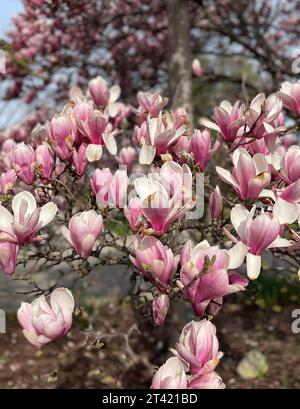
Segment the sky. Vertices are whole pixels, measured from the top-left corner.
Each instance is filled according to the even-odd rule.
[[[21,0],[0,0],[0,37],[2,37],[5,32],[10,28],[10,21],[11,17],[18,13],[18,12],[22,10],[22,4]]]

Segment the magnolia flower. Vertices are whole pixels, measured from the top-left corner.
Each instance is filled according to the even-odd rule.
[[[65,237],[74,248],[81,258],[85,259],[89,257],[91,254],[96,241],[103,230],[103,221],[102,216],[97,214],[93,209],[88,211],[84,211],[76,214],[70,219],[69,224],[69,230],[64,225],[62,228],[62,232]]]
[[[47,180],[50,179],[54,170],[54,156],[52,151],[49,145],[47,144],[38,145],[35,151],[35,158],[36,166],[42,178]]]
[[[226,250],[220,250],[218,246],[211,246],[205,239],[193,248],[190,240],[183,247],[180,256],[181,269],[180,274],[180,278],[185,296],[192,304],[195,314],[202,316],[212,300],[215,302],[224,296],[234,292],[244,290],[247,285],[247,280],[237,274],[231,278],[227,273],[229,261],[229,257]]]
[[[217,131],[221,134],[225,141],[233,141],[239,136],[239,132],[242,128],[245,123],[244,110],[244,105],[239,106],[239,100],[233,106],[227,101],[225,100],[221,102],[220,107],[216,107],[214,110],[214,119],[215,123],[205,119],[201,119],[201,124],[210,129]]]
[[[197,375],[191,377],[188,383],[188,389],[223,389],[225,388],[225,384],[223,383],[222,379],[215,371],[204,374]]]
[[[136,111],[138,115],[143,115],[144,119],[150,114],[151,117],[158,117],[161,112],[168,102],[168,98],[164,98],[157,93],[143,92],[138,92],[137,97],[139,103],[139,107],[137,111]]]
[[[237,193],[238,197],[242,200],[251,199],[256,199],[264,188],[268,186],[271,180],[271,175],[268,170],[268,163],[264,155],[258,153],[251,157],[249,153],[243,148],[239,148],[235,150],[232,158],[234,166],[232,173],[225,169],[217,166],[216,170],[221,179],[226,183],[231,185]]]
[[[52,202],[47,203],[38,209],[34,196],[29,192],[25,191],[19,193],[13,198],[12,207],[13,215],[4,207],[0,204],[0,242],[5,241],[14,242],[20,244],[28,243],[34,241],[44,239],[45,236],[38,236],[36,233],[50,223],[54,218],[57,212],[57,206]]]
[[[52,293],[50,297],[50,306],[47,302],[44,295],[38,298],[30,304],[22,301],[21,306],[18,310],[17,315],[18,320],[23,329],[23,333],[29,342],[38,348],[42,348],[47,344],[65,335],[70,329],[72,325],[72,314],[74,307],[74,300],[70,290],[63,288],[57,288]]]
[[[140,164],[151,164],[155,157],[166,153],[179,139],[184,133],[186,129],[186,125],[181,125],[178,129],[176,126],[176,119],[174,123],[172,118],[169,116],[163,117],[161,113],[157,118],[152,118],[148,116],[144,126],[142,123],[142,129],[135,134],[141,147],[139,159]]]
[[[165,294],[160,294],[157,298],[153,300],[152,304],[153,320],[155,325],[159,326],[163,325],[169,308],[170,302],[169,297]]]
[[[205,319],[200,321],[192,321],[184,327],[180,336],[179,341],[176,345],[176,349],[179,356],[189,367],[190,370],[193,375],[206,374],[214,370],[214,368],[218,365],[219,361],[223,355],[223,353],[219,351],[219,344],[216,335],[216,327],[209,321]]]
[[[12,165],[18,177],[28,185],[32,185],[35,179],[35,154],[33,149],[31,146],[27,145],[23,142],[16,145],[12,152]]]
[[[187,389],[187,378],[185,373],[184,368],[179,358],[175,357],[170,357],[166,362],[166,363],[162,365],[154,375],[152,381],[151,389]]]
[[[113,206],[118,207],[123,207],[126,205],[127,195],[128,182],[128,178],[126,170],[121,169],[116,171],[114,175],[111,172],[109,168],[101,169],[97,169],[91,179],[91,183],[92,189],[96,197],[97,203],[99,207]]]
[[[76,173],[80,176],[82,176],[85,174],[88,164],[87,155],[86,153],[87,149],[85,145],[83,144],[81,144],[78,150],[74,149],[73,154],[73,162],[75,169]]]
[[[134,251],[135,258],[130,255],[130,259],[134,266],[146,276],[151,281],[158,287],[168,285],[172,279],[173,275],[176,271],[179,260],[179,256],[174,256],[172,250],[162,244],[158,239],[153,236],[145,236],[144,238],[135,240]]]
[[[196,129],[195,129],[190,142],[190,150],[194,157],[197,165],[198,165],[201,172],[203,172],[205,168],[207,163],[215,152],[217,151],[220,145],[218,140],[214,145],[212,149],[211,142],[211,136],[210,131],[206,129],[202,132]]]
[[[282,100],[284,107],[288,109],[298,115],[300,115],[300,81],[293,83],[287,81],[282,83],[280,90],[278,93],[278,95]]]
[[[137,155],[136,151],[133,147],[129,146],[128,147],[124,147],[120,150],[119,154],[120,155],[116,158],[119,164],[127,166],[130,170],[133,165],[136,159]]]
[[[289,241],[280,237],[280,223],[277,217],[268,213],[263,212],[254,218],[256,208],[254,205],[250,212],[243,206],[238,203],[231,211],[231,221],[241,241],[239,241],[225,230],[225,232],[230,240],[236,244],[228,251],[230,260],[229,263],[229,268],[236,268],[240,266],[246,257],[247,270],[247,274],[250,279],[256,279],[260,273],[261,267],[261,254],[267,249],[277,247],[286,247],[290,245]]]
[[[272,136],[278,134],[286,129],[283,125],[283,118],[281,114],[282,108],[282,102],[274,93],[266,98],[264,94],[260,93],[252,101],[249,109],[246,113],[247,131],[250,131],[251,135],[252,136],[258,139],[264,138],[269,149],[273,150],[274,146],[274,139],[270,138]]]
[[[224,204],[223,197],[219,188],[219,186],[216,186],[213,192],[211,193],[209,201],[209,206],[210,214],[212,219],[217,219],[221,216]]]
[[[69,116],[65,115],[56,115],[50,122],[47,127],[48,131],[48,142],[54,151],[62,161],[69,160],[72,154],[73,149],[73,145],[75,137],[75,126],[72,120]]]
[[[186,165],[181,166],[173,161],[165,163],[161,168],[159,173],[148,174],[148,177],[142,177],[135,179],[134,184],[135,188],[142,203],[142,214],[149,223],[156,234],[164,234],[168,229],[172,222],[179,219],[193,207],[195,203],[192,197],[192,176],[190,168]]]
[[[88,89],[89,93],[95,104],[108,112],[109,116],[113,118],[116,117],[119,111],[117,101],[121,93],[121,88],[117,85],[115,85],[110,88],[108,88],[105,80],[99,76],[89,82]]]
[[[0,193],[2,194],[6,194],[10,191],[11,191],[16,182],[17,178],[16,172],[12,169],[6,172],[2,173],[0,177]]]
[[[140,199],[136,197],[132,198],[131,198],[128,204],[124,209],[124,214],[130,225],[132,231],[135,232],[139,229],[140,225],[140,220],[142,213],[142,203]]]
[[[102,155],[102,146],[105,145],[109,152],[114,156],[117,152],[117,147],[115,139],[115,135],[117,131],[112,131],[111,124],[109,124],[109,119],[107,115],[98,110],[93,110],[91,106],[87,103],[83,102],[76,105],[73,110],[73,115],[78,129],[89,144],[87,148],[87,157],[90,162],[92,162],[100,159]]]
[[[292,145],[286,152],[282,158],[281,160],[280,167],[281,168],[280,175],[284,180],[286,183],[290,184],[300,179],[300,147],[296,145]],[[300,88],[300,83],[299,86]]]
[[[196,77],[200,77],[201,76],[203,71],[202,70],[201,64],[199,60],[196,57],[192,62],[192,68],[193,72]]]

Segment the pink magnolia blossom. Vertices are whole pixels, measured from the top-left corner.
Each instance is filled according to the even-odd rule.
[[[119,107],[117,101],[121,93],[121,88],[117,85],[115,85],[110,88],[108,88],[106,83],[104,79],[99,76],[89,82],[88,91],[93,100],[95,104],[108,112],[109,116],[113,118],[116,117],[119,111]]]
[[[208,162],[211,158],[213,154],[217,151],[220,145],[217,140],[212,148],[211,143],[211,136],[210,131],[206,129],[202,131],[195,129],[190,142],[190,150],[194,157],[196,163],[199,167],[200,171],[203,172]]]
[[[5,195],[6,194],[11,191],[15,184],[17,180],[17,177],[16,172],[12,169],[6,172],[2,173],[0,177],[0,193]]]
[[[256,199],[264,188],[266,188],[270,183],[271,179],[271,175],[268,168],[268,163],[264,155],[259,153],[254,155],[252,159],[251,155],[243,148],[239,148],[234,151],[233,158],[232,157],[234,166],[232,173],[231,173],[226,169],[216,166],[216,170],[221,179],[226,183],[231,185],[237,193],[238,197],[242,200],[251,199]]]
[[[159,173],[148,174],[148,177],[142,177],[135,179],[134,184],[135,188],[142,203],[142,214],[149,223],[156,234],[160,235],[165,233],[168,229],[171,223],[179,219],[192,209],[195,203],[192,192],[192,176],[190,168],[186,165],[181,166],[173,161],[165,163],[161,168]]]
[[[221,216],[223,209],[224,202],[223,199],[219,186],[216,186],[213,192],[211,193],[209,201],[209,206],[210,214],[212,219],[217,219]]]
[[[202,316],[205,312],[211,302],[218,302],[224,296],[232,293],[236,291],[243,291],[247,285],[247,280],[238,275],[231,280],[227,272],[229,261],[229,257],[226,250],[220,250],[218,246],[211,246],[205,239],[193,248],[190,240],[184,245],[181,251],[180,260],[181,265],[180,278],[185,296],[191,303],[195,314]],[[241,285],[236,285],[238,283]]]
[[[64,115],[55,115],[48,125],[48,142],[51,147],[61,160],[68,161],[72,155],[73,149],[73,145],[75,137],[75,125],[70,116]]]
[[[28,243],[32,241],[40,240],[45,238],[45,236],[38,236],[38,231],[42,229],[53,220],[58,210],[56,205],[52,202],[47,203],[43,206],[37,209],[36,201],[33,195],[30,192],[24,191],[19,193],[13,198],[12,207],[13,215],[4,207],[0,204],[0,241],[8,241],[20,244]]]
[[[70,290],[63,288],[57,288],[52,293],[50,297],[50,306],[43,295],[30,303],[22,302],[17,314],[18,321],[23,329],[23,334],[31,344],[40,349],[49,343],[64,336],[70,329],[72,325],[72,315],[74,307],[74,300]]]
[[[225,384],[223,382],[221,378],[215,371],[204,374],[197,375],[191,377],[188,383],[188,389],[223,389],[225,388]]]
[[[152,381],[151,389],[187,389],[187,378],[185,373],[184,368],[179,358],[175,357],[170,357],[166,362],[166,363],[161,366],[153,376]]]
[[[135,258],[130,255],[130,259],[134,266],[146,276],[151,281],[158,287],[162,286],[162,288],[170,283],[175,272],[179,261],[179,256],[174,256],[172,250],[162,244],[158,239],[153,236],[145,236],[144,238],[135,240],[134,251]]]
[[[296,145],[292,145],[286,152],[282,158],[280,165],[281,168],[280,175],[285,181],[286,183],[290,184],[300,179],[300,147]]]
[[[80,176],[82,176],[85,174],[88,164],[88,162],[86,152],[86,146],[83,144],[81,144],[78,150],[74,149],[73,154],[73,162],[75,169],[76,173]]]
[[[14,242],[8,241],[0,241],[0,266],[6,274],[12,274],[16,266],[17,257],[19,249],[18,245]]]
[[[131,169],[136,160],[137,156],[136,150],[133,147],[129,146],[128,147],[124,147],[120,150],[119,155],[117,158],[117,160],[119,164],[127,166],[130,170]]]
[[[157,93],[143,92],[139,92],[137,96],[138,101],[139,103],[139,107],[137,111],[138,116],[140,116],[144,119],[146,119],[149,114],[152,118],[154,117],[158,117],[161,112],[168,102],[168,99],[163,97]]]
[[[12,165],[18,177],[28,185],[32,185],[35,179],[35,155],[34,151],[32,147],[28,145],[25,145],[23,141],[22,143],[16,145],[12,152]]]
[[[97,214],[93,209],[88,211],[84,211],[76,214],[70,219],[69,224],[69,230],[64,225],[62,228],[62,232],[65,237],[74,248],[81,258],[85,259],[89,257],[91,254],[96,241],[99,237],[103,229],[103,221],[102,216]]]
[[[53,152],[48,144],[42,144],[37,147],[35,151],[35,157],[36,167],[37,167],[42,178],[46,180],[50,179],[54,170],[55,163],[54,162],[54,157]]]
[[[280,237],[281,228],[279,220],[276,216],[263,212],[254,218],[256,208],[254,205],[250,212],[243,206],[238,203],[231,211],[231,221],[240,239],[240,242],[236,239],[225,230],[229,239],[235,243],[233,247],[228,251],[230,259],[229,264],[229,268],[237,268],[242,264],[246,255],[247,274],[250,279],[256,279],[260,273],[261,267],[261,254],[267,249],[277,247],[285,247],[290,245],[289,241]]]
[[[244,109],[244,105],[240,106],[239,100],[232,106],[230,102],[223,100],[219,107],[214,108],[214,120],[216,123],[203,119],[201,121],[202,125],[206,126],[207,128],[220,132],[225,141],[229,141],[233,142],[239,136],[239,132],[245,124]]]
[[[223,353],[219,351],[219,344],[216,335],[216,327],[209,321],[205,319],[200,321],[192,321],[184,327],[180,336],[179,341],[176,345],[176,349],[179,356],[189,367],[190,370],[193,375],[203,375],[212,372],[218,364],[223,354]]]
[[[96,169],[91,179],[91,186],[94,193],[97,199],[97,202],[100,207],[104,207],[108,205],[109,197],[109,192],[110,186],[112,179],[113,176],[109,168],[107,168],[100,170],[101,169]]]
[[[196,77],[200,77],[201,76],[203,72],[200,61],[198,60],[200,59],[195,58],[192,62],[192,68],[193,72]]]
[[[136,137],[141,148],[139,159],[140,164],[151,164],[155,157],[167,153],[186,131],[186,125],[180,125],[178,128],[176,123],[182,121],[169,114],[164,117],[160,113],[158,117],[152,118],[148,116],[146,121],[142,124],[141,128],[136,130]]]
[[[128,204],[124,209],[124,214],[130,225],[132,231],[134,232],[138,231],[138,230],[140,226],[140,220],[142,213],[142,204],[140,199],[136,197],[132,198],[131,198]]]
[[[300,81],[293,83],[287,81],[282,84],[279,93],[278,91],[278,95],[282,100],[284,107],[295,113],[296,115],[300,115]]]
[[[169,297],[165,294],[160,294],[158,297],[153,300],[152,304],[153,320],[155,325],[160,326],[164,324],[169,307],[170,303]]]

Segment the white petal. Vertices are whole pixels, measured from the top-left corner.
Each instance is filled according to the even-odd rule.
[[[13,215],[4,207],[1,204],[0,207],[0,230],[7,232],[11,232],[12,231],[11,224],[13,223],[14,219]]]
[[[280,237],[277,237],[268,247],[268,248],[285,247],[289,247],[291,244],[292,243],[288,240]]]
[[[55,203],[51,202],[50,202],[48,203],[47,203],[41,208],[39,220],[39,226],[40,230],[42,228],[51,222],[55,217],[57,213],[58,209]]]
[[[158,191],[159,191],[159,185],[155,182],[145,177],[141,177],[134,180],[134,185],[135,189],[141,200],[145,200],[148,196],[153,194]]]
[[[257,174],[260,174],[264,172],[268,172],[268,164],[266,159],[264,155],[260,153],[258,153],[253,156],[253,158]]]
[[[241,241],[234,245],[233,246],[229,251],[228,249],[229,260],[229,264],[228,269],[234,269],[240,267],[243,262],[248,251],[248,247]]]
[[[207,128],[214,130],[218,132],[220,132],[220,129],[218,125],[211,121],[206,118],[205,119],[204,117],[199,119],[199,124],[200,124]]]
[[[86,152],[86,156],[89,162],[94,162],[99,160],[102,156],[102,146],[100,145],[93,144],[89,144],[87,147]]]
[[[121,93],[121,89],[119,85],[115,85],[110,88],[110,98],[109,102],[112,103],[116,102],[119,97]]]
[[[250,253],[248,253],[246,257],[247,270],[247,274],[249,278],[249,279],[253,280],[257,278],[259,276],[261,269],[261,256],[259,255],[254,255]]]
[[[117,154],[117,147],[114,135],[113,133],[103,133],[103,139],[106,146],[110,154],[115,155]]]
[[[228,183],[232,185],[238,189],[239,189],[239,186],[234,178],[231,173],[227,170],[223,168],[216,166],[216,170],[221,179],[226,183]]]
[[[232,208],[230,218],[231,218],[231,222],[237,232],[239,232],[240,227],[242,223],[246,221],[249,215],[249,211],[242,205],[238,204]]]
[[[275,202],[276,201],[276,197],[275,193],[271,190],[265,189],[263,189],[259,195],[260,198],[265,198],[263,197],[270,198]]]
[[[275,215],[278,219],[280,223],[281,224],[290,224],[292,223],[299,217],[300,213],[300,205],[288,202],[281,198],[278,198],[275,203],[273,207],[273,215]]]
[[[156,149],[155,146],[152,146],[144,144],[141,148],[139,158],[139,163],[143,165],[147,165],[151,164],[154,158],[156,153]]]
[[[12,208],[14,215],[14,219],[19,222],[19,215],[20,207],[23,200],[27,203],[27,209],[25,217],[32,214],[36,208],[36,201],[34,197],[30,192],[25,191],[18,193],[14,198],[12,202]]]

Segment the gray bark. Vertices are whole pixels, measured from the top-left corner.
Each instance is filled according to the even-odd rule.
[[[168,0],[168,39],[169,65],[168,69],[169,73],[169,94],[172,110],[181,107],[186,109],[191,116],[192,114],[192,94],[191,61],[190,38],[190,26],[188,10],[188,1],[184,0]]]

